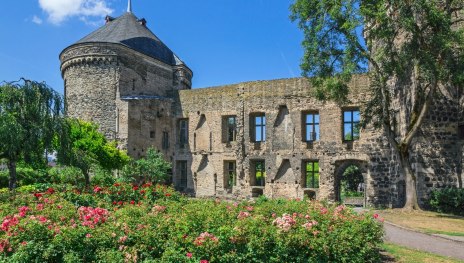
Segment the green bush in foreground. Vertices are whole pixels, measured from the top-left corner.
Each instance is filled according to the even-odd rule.
[[[446,189],[435,190],[431,192],[430,200],[429,203],[434,210],[440,212],[445,213],[449,213],[464,216],[464,189],[452,188],[444,188]]]
[[[60,186],[42,192],[22,193],[10,202],[3,202],[0,206],[0,261],[7,262],[378,262],[380,246],[382,242],[382,224],[376,214],[357,214],[345,206],[327,206],[318,202],[291,200],[269,200],[262,198],[256,203],[245,202],[237,203],[212,200],[187,199],[167,187],[148,184],[139,187],[127,184],[116,184],[110,187],[95,186],[90,193],[82,193],[76,189]]]

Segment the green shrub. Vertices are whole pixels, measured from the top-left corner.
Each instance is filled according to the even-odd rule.
[[[50,181],[55,184],[71,184],[77,186],[81,186],[85,185],[84,175],[83,175],[81,170],[79,168],[68,166],[57,166],[52,168],[48,171],[48,172],[50,176]]]
[[[0,172],[0,188],[8,188],[9,186],[9,171],[7,170],[3,170],[1,171]]]
[[[444,213],[449,213],[464,216],[464,189],[452,188],[444,188],[446,189],[435,190],[431,192],[429,203],[433,210]]]
[[[162,184],[166,183],[169,177],[168,174],[168,170],[171,169],[171,164],[164,160],[162,153],[153,148],[148,148],[146,157],[133,161],[133,160],[122,169],[122,175],[126,182],[131,182],[137,184],[149,183]]]
[[[92,169],[93,171],[93,175],[91,178],[91,183],[92,185],[109,186],[113,185],[116,181],[116,179],[112,172],[106,169],[104,169],[98,166],[96,166]]]

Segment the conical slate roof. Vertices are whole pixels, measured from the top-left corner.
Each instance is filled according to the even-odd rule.
[[[78,41],[76,44],[87,43],[115,43],[124,45],[134,50],[149,56],[170,65],[177,65],[184,64],[171,50],[140,21],[130,12],[128,12],[123,15],[115,19],[109,19],[107,23],[102,27]]]

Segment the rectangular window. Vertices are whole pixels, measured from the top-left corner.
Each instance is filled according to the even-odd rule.
[[[223,129],[225,130],[225,134],[223,133],[226,136],[222,137],[224,138],[224,142],[229,142],[236,141],[236,116],[227,116],[223,118]]]
[[[256,115],[252,116],[252,138],[254,142],[264,142],[266,139],[266,118],[264,114],[258,114],[260,115]]]
[[[236,186],[236,162],[234,161],[226,161],[225,164],[225,187],[230,189],[234,186]]]
[[[319,188],[319,165],[318,161],[309,161],[304,163],[305,168],[304,171],[305,171],[304,176],[304,187],[307,188]]]
[[[459,139],[464,140],[464,124],[460,124],[458,127],[458,133]]]
[[[319,127],[320,121],[319,114],[317,113],[305,113],[304,115],[303,113],[304,129],[304,133],[303,140],[307,142],[316,141],[320,139]]]
[[[150,131],[150,137],[151,139],[155,138],[155,131]]]
[[[169,133],[167,131],[163,131],[162,144],[162,149],[169,149]]]
[[[253,167],[254,184],[252,185],[259,186],[264,186],[265,184],[265,179],[266,175],[265,168],[265,161],[263,160],[255,160],[257,161],[253,161],[252,165],[253,165],[252,169]]]
[[[345,110],[343,113],[343,137],[344,141],[349,141],[358,140],[360,136],[360,129],[359,125],[360,121],[360,111],[358,110]]]
[[[179,132],[179,144],[180,148],[184,148],[188,143],[188,119],[181,119],[178,124]]]
[[[188,188],[187,187],[187,161],[178,161],[177,164],[178,175],[179,181],[179,186],[184,189]]]

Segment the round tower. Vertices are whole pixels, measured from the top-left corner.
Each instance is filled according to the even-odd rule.
[[[141,116],[163,116],[168,117],[169,106],[175,99],[178,90],[191,88],[192,71],[154,34],[147,27],[146,19],[138,19],[132,12],[129,0],[128,11],[118,18],[107,16],[105,25],[63,50],[60,55],[61,71],[64,82],[67,116],[93,122],[98,124],[102,132],[110,139],[117,139],[124,148],[133,148],[134,156],[137,151],[144,152],[143,145],[147,142],[140,142],[140,138],[154,139],[155,129],[150,127],[148,131],[143,130],[146,124]],[[161,149],[162,141],[151,140],[149,144]],[[165,130],[171,130],[169,122],[163,121]],[[159,124],[149,124],[156,127]]]

